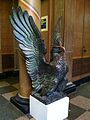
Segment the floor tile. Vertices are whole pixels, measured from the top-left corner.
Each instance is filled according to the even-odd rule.
[[[79,107],[72,104],[70,104],[69,111],[68,120],[74,120],[79,117],[79,116],[85,112],[87,112],[85,110]]]
[[[71,99],[77,96],[78,95],[76,91],[74,92],[73,92],[68,95],[69,97],[69,99]]]
[[[70,104],[71,103],[77,106],[86,110],[89,110],[90,108],[90,99],[86,98],[82,96],[78,96],[70,100]]]
[[[4,81],[0,82],[0,88],[3,87],[11,85],[8,83],[9,82]]]
[[[2,105],[1,109],[2,108],[0,111],[0,120],[14,120],[22,116],[24,116],[24,114],[13,105],[12,104],[8,102],[9,103],[7,103],[3,105]]]
[[[16,95],[18,91],[19,85],[19,79],[18,75],[17,77],[11,76],[13,77],[9,77],[2,80],[0,80],[0,120],[36,120],[33,118],[28,114],[26,114],[26,115],[19,110],[16,106],[9,102],[11,97]],[[70,99],[69,114],[68,118],[64,120],[90,120],[90,99],[89,101],[90,95],[90,82],[87,83],[83,84],[80,86],[76,88],[78,89],[74,92],[68,95]]]
[[[90,120],[90,112],[86,111],[86,112],[76,119],[74,120]]]
[[[11,84],[14,84],[19,83],[19,77],[18,76],[16,77],[8,77],[5,81]]]
[[[77,91],[78,95],[80,95],[86,97],[90,99],[90,82],[86,82],[88,83],[82,84],[79,88],[78,86]]]
[[[8,93],[9,92],[16,91],[17,89],[12,86],[8,86],[0,88],[0,94]]]
[[[32,118],[29,120],[37,120],[33,118]]]
[[[31,120],[32,116],[28,113],[29,114],[26,114],[29,119]]]
[[[1,106],[9,101],[7,100],[2,96],[0,94],[0,108],[1,110]]]
[[[11,86],[13,86],[18,89],[19,89],[19,83],[14,84]]]
[[[15,120],[30,120],[27,116],[24,116],[20,117],[17,119]]]
[[[13,92],[2,94],[2,96],[6,99],[10,101],[10,99],[11,97],[16,95],[18,92],[19,91],[15,91]]]

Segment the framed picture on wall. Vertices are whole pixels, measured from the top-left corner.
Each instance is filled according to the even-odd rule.
[[[48,16],[44,16],[42,17],[41,18],[41,31],[48,31]]]

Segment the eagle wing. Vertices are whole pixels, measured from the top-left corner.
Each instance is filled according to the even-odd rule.
[[[13,8],[12,13],[10,17],[10,20],[13,27],[13,32],[17,41],[19,42],[19,46],[23,53],[24,53],[26,60],[26,65],[27,71],[32,81],[32,86],[36,91],[40,90],[42,86],[39,81],[39,76],[38,72],[39,66],[43,60],[44,50],[44,48],[45,46],[41,36],[41,34],[34,21],[31,15],[30,17],[26,10],[25,12],[24,10],[24,13],[20,7],[16,10],[14,9]]]

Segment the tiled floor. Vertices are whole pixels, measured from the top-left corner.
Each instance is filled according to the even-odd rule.
[[[11,96],[17,95],[16,94],[18,91],[19,86],[18,81],[19,81],[17,76],[16,78],[15,76],[13,77],[9,77],[6,79],[0,79],[0,120],[36,120],[29,115],[28,114],[26,115],[23,113],[11,103],[10,104],[10,100]],[[68,95],[70,99],[69,114],[68,118],[65,120],[90,120],[90,82],[86,82],[88,83],[85,83],[78,87],[76,91],[75,92]]]

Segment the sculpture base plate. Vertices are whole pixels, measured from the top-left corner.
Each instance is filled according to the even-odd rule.
[[[68,82],[64,91],[64,93],[68,94],[72,92],[76,91],[76,85],[74,83],[70,82]]]
[[[19,109],[24,113],[26,114],[29,113],[29,99],[21,98],[17,93],[17,95],[10,98],[10,102],[12,103]]]

